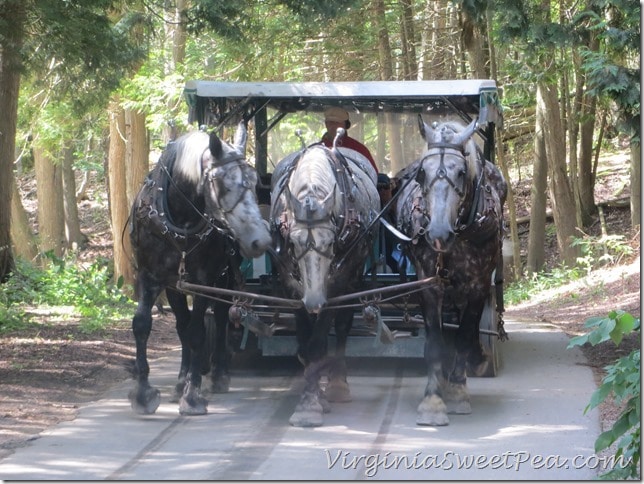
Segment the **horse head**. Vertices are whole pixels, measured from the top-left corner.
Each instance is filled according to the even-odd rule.
[[[341,220],[342,203],[335,175],[328,158],[329,152],[325,147],[315,147],[305,150],[288,176],[284,189],[280,193],[279,212],[283,213],[287,225],[282,231],[289,248],[289,257],[293,262],[293,269],[297,278],[296,291],[309,312],[316,313],[326,304],[328,287],[332,264],[336,256],[336,243],[339,229],[335,224]]]
[[[220,139],[215,132],[210,134],[208,148],[203,153],[201,159],[203,176],[201,182],[200,189],[205,199],[206,214],[212,216],[230,230],[234,239],[239,243],[241,254],[245,257],[254,258],[264,253],[271,244],[271,239],[268,224],[261,216],[256,196],[257,172],[245,161],[245,150],[247,135],[245,123],[241,121],[235,134],[235,140],[232,145]]]
[[[454,122],[426,124],[419,115],[419,126],[421,134],[427,143],[427,150],[424,154],[415,176],[420,193],[417,197],[412,210],[415,215],[415,224],[423,224],[416,229],[424,234],[427,241],[436,251],[445,251],[452,243],[463,218],[467,216],[467,204],[471,201],[474,182],[481,169],[476,159],[476,147],[472,138],[477,126],[476,119],[466,127]]]

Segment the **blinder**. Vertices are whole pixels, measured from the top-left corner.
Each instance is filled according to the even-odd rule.
[[[204,184],[209,184],[213,189],[215,197],[218,201],[217,207],[220,212],[224,216],[232,212],[242,201],[247,191],[254,190],[254,184],[251,180],[249,173],[251,173],[249,166],[245,164],[245,159],[241,157],[232,159],[225,163],[213,166],[205,170],[203,176]],[[241,170],[242,180],[240,185],[242,189],[234,202],[229,207],[225,207],[223,203],[226,195],[229,190],[225,185],[225,177],[229,170],[237,167]]]

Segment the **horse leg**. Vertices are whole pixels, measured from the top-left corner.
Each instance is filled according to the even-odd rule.
[[[147,344],[152,324],[151,309],[161,289],[146,280],[145,275],[140,275],[138,295],[140,295],[137,307],[132,323],[132,328],[136,344],[136,359],[130,370],[136,379],[136,386],[128,394],[132,409],[139,414],[153,414],[157,409],[160,403],[160,391],[149,384],[149,366],[147,358]]]
[[[191,315],[186,296],[183,294],[171,289],[166,289],[166,295],[169,303],[175,316],[176,322],[176,330],[181,343],[181,360],[177,383],[173,395],[170,399],[170,402],[177,403],[183,394],[186,383],[186,379],[189,369],[191,356],[191,352],[188,341],[188,331]]]
[[[323,414],[327,405],[321,391],[320,384],[321,375],[328,365],[327,355],[327,338],[330,322],[329,312],[322,312],[318,315],[317,320],[311,318],[307,312],[298,310],[296,316],[300,348],[297,356],[303,359],[305,366],[304,375],[305,385],[299,402],[289,420],[290,424],[297,427],[315,427],[323,425]],[[311,335],[307,342],[303,338],[306,334]]]
[[[190,365],[183,394],[179,403],[179,411],[181,415],[203,415],[207,413],[207,408],[208,402],[201,394],[201,390],[202,374],[201,376],[202,351],[204,347],[205,333],[204,318],[208,303],[207,299],[196,295],[193,300],[193,306],[186,336],[190,351]]]
[[[443,379],[442,370],[442,351],[443,339],[440,326],[441,316],[442,295],[436,294],[433,290],[427,289],[422,293],[422,305],[426,335],[424,347],[424,357],[427,367],[428,379],[423,398],[417,409],[417,425],[442,426],[450,424],[447,414],[447,408],[442,397],[441,383]],[[419,275],[419,278],[425,276]]]
[[[467,377],[466,368],[472,351],[478,343],[478,324],[482,311],[483,305],[475,302],[469,304],[462,315],[455,339],[455,352],[454,363],[446,378],[445,387],[445,393],[446,401],[449,413],[460,414],[471,414],[471,408],[470,397],[467,387]],[[487,364],[484,360],[483,365]]]
[[[211,391],[214,393],[228,393],[230,385],[230,376],[229,369],[231,357],[230,350],[228,346],[228,311],[229,305],[218,301],[214,305],[214,313],[216,329],[216,337],[214,353],[210,357],[212,362],[211,381]]]
[[[335,321],[336,343],[336,351],[335,358],[329,372],[329,382],[325,391],[326,398],[331,402],[351,402],[351,396],[347,378],[347,370],[345,357],[347,340],[352,326],[354,315],[353,309],[336,311]]]

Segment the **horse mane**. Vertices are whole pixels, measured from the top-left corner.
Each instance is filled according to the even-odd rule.
[[[328,174],[333,172],[329,163],[327,149],[320,147],[314,147],[308,149],[303,155],[303,159],[299,160],[298,165],[294,171],[299,175],[291,177],[290,190],[297,198],[302,194],[311,194],[318,198],[325,198],[333,189],[335,185],[329,185],[329,179]]]
[[[204,153],[209,147],[209,135],[200,131],[193,131],[179,138],[175,143],[176,155],[173,170],[173,176],[187,181],[194,185],[198,185],[202,175],[202,157]]]

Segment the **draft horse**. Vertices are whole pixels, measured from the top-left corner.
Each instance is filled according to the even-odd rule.
[[[476,119],[467,127],[459,122],[435,122],[430,126],[419,116],[420,133],[428,145],[425,153],[401,173],[401,185],[396,214],[398,228],[412,239],[404,248],[415,267],[419,279],[437,276],[437,284],[426,287],[420,292],[421,309],[425,330],[424,358],[427,366],[428,378],[423,399],[418,408],[417,425],[441,426],[449,423],[448,413],[465,414],[472,413],[466,382],[466,367],[473,368],[476,374],[482,374],[488,361],[479,341],[479,324],[485,303],[490,294],[493,272],[501,255],[503,229],[502,212],[507,192],[507,185],[498,169],[483,157],[473,138],[477,125]],[[443,331],[442,322],[445,308],[454,309],[458,322],[458,329],[452,334]]]
[[[272,180],[271,203],[271,228],[274,239],[276,266],[281,281],[289,296],[302,301],[302,307],[295,310],[298,357],[305,367],[304,374],[305,383],[301,399],[289,421],[291,425],[303,427],[319,426],[323,424],[323,413],[329,410],[328,402],[349,401],[351,397],[346,377],[345,347],[355,314],[353,309],[326,307],[327,300],[331,297],[356,291],[361,283],[365,261],[370,252],[373,238],[372,221],[378,214],[380,203],[376,185],[376,172],[365,157],[352,150],[341,148],[330,149],[321,144],[315,144],[282,160],[275,169]],[[335,359],[327,357],[327,338],[333,322],[337,340]],[[329,381],[323,393],[320,383],[322,373],[327,371]]]
[[[186,415],[207,414],[207,401],[201,394],[201,369],[205,336],[204,316],[210,302],[207,298],[195,295],[190,309],[186,295],[174,289],[179,278],[198,285],[230,284],[241,256],[252,258],[262,255],[272,242],[267,222],[262,219],[256,197],[257,172],[245,161],[246,127],[242,121],[237,128],[233,145],[221,140],[216,134],[197,131],[185,134],[167,146],[154,169],[148,175],[133,204],[130,219],[130,233],[136,265],[136,286],[138,305],[132,323],[136,346],[136,359],[130,369],[137,383],[128,395],[133,409],[138,414],[153,414],[160,404],[160,391],[150,385],[147,344],[152,325],[151,310],[161,292],[165,289],[168,301],[176,317],[176,327],[182,346],[181,363],[176,391],[179,395],[179,412]],[[213,391],[228,392],[229,379],[226,340],[228,316],[226,307],[215,304],[216,348],[212,373]]]

